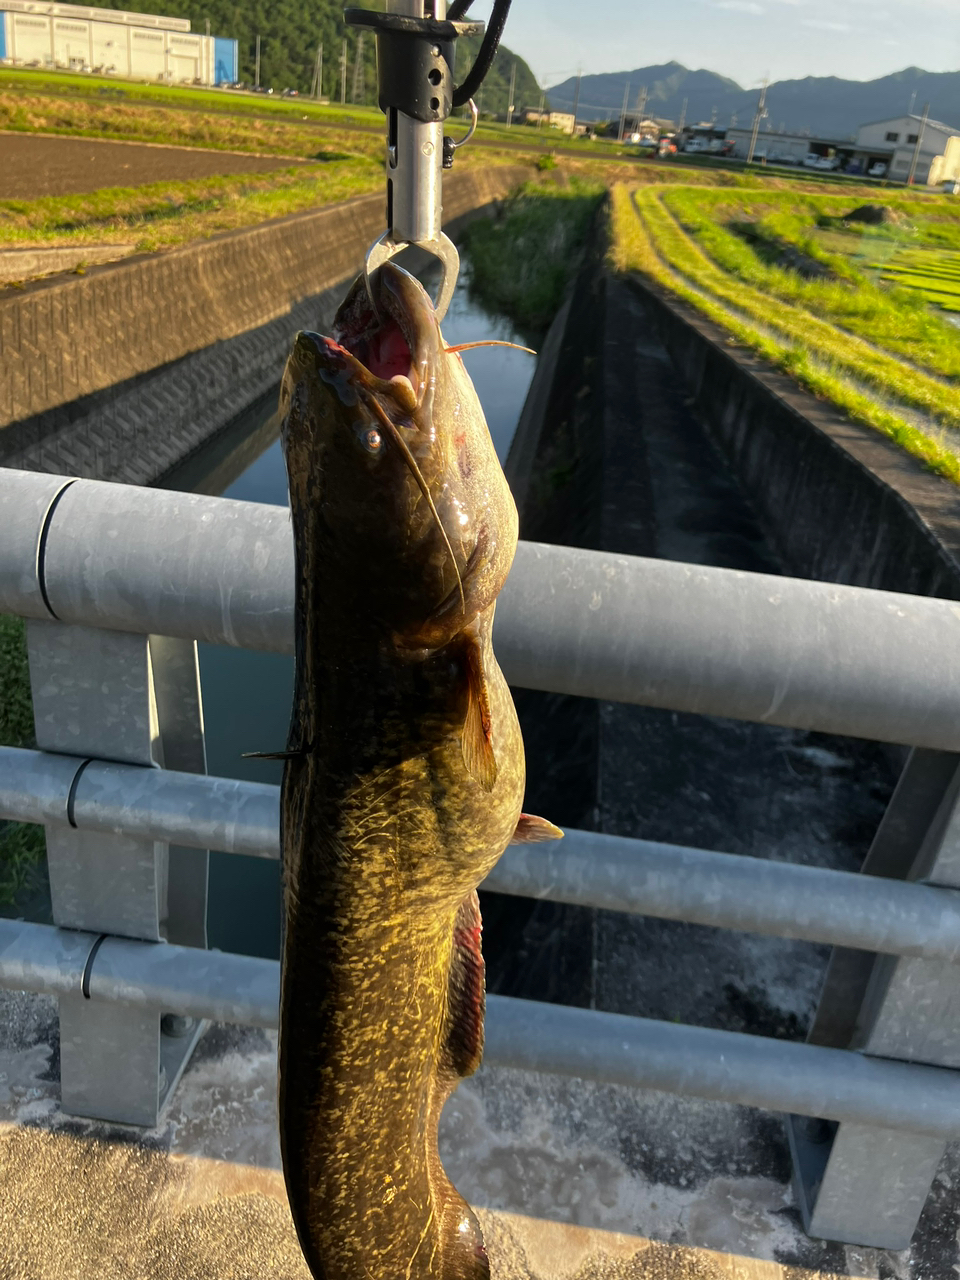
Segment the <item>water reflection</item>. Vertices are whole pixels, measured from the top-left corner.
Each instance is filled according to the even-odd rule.
[[[282,767],[278,762],[243,760],[242,752],[279,750],[285,745],[292,694],[292,659],[279,656],[201,644],[199,650],[209,771],[213,775],[279,784]],[[278,436],[275,390],[254,405],[224,433],[165,480],[165,487],[276,505],[288,505],[286,477]],[[280,945],[280,896],[278,863],[212,852],[210,859],[209,944],[225,951],[277,957]],[[463,358],[481,399],[499,458],[506,457],[534,369],[534,358],[518,351],[495,347],[464,353]],[[508,321],[483,311],[467,292],[469,267],[466,263],[442,329],[449,345],[493,339],[521,342]],[[426,272],[423,278],[429,288],[433,282]]]

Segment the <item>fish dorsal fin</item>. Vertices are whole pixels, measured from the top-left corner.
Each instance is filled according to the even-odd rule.
[[[539,816],[521,813],[515,832],[509,844],[530,844],[556,840],[563,838],[563,831],[547,820]]]
[[[465,662],[467,674],[467,707],[462,734],[462,756],[467,770],[485,791],[493,791],[498,771],[493,747],[492,722],[488,687],[483,662],[483,652],[480,638],[473,630],[465,635]]]
[[[448,983],[448,1005],[446,1029],[446,1052],[449,1068],[455,1077],[469,1076],[478,1068],[482,1057],[485,1002],[484,964],[481,947],[481,917],[477,893],[473,890],[459,907],[454,924],[453,944]]]

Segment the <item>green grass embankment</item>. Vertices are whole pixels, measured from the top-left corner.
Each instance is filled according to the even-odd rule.
[[[341,202],[350,197],[383,189],[382,166],[370,159],[352,158],[315,166],[305,166],[258,175],[236,175],[177,182],[166,181],[133,188],[108,188],[86,194],[40,198],[32,201],[0,201],[0,248],[115,243],[140,251],[162,249],[286,215]]]
[[[562,302],[568,284],[580,260],[605,191],[603,183],[573,179],[565,186],[527,184],[506,203],[499,217],[471,223],[464,236],[470,256],[472,287],[481,301],[509,316],[529,341],[539,342]]]

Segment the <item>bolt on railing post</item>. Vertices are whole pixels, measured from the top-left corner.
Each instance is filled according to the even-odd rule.
[[[27,636],[37,742],[41,749],[77,758],[66,818],[72,824],[71,808],[88,761],[106,759],[149,768],[161,766],[205,773],[202,714],[194,643],[30,619]],[[59,925],[104,935],[205,947],[207,854],[133,836],[80,831],[71,825],[49,823],[45,827],[54,922]],[[66,1112],[151,1127],[187,1061],[201,1029],[199,1024],[169,1026],[174,1035],[163,1035],[159,1013],[129,1009],[94,997],[87,974],[82,990],[60,997],[62,1107]]]
[[[946,1139],[848,1123],[837,1125],[789,1116],[788,1127],[798,1197],[808,1233],[818,1238],[896,1250],[908,1247],[946,1147]],[[873,1056],[954,1068],[960,1067],[960,967],[946,961],[877,954],[834,948],[809,1041],[830,1047],[856,1049]],[[947,752],[913,750],[862,868],[864,873],[960,889],[960,756]]]

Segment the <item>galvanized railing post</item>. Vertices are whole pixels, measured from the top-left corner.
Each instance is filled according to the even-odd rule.
[[[134,765],[205,772],[201,705],[194,643],[30,619],[27,634],[37,741],[39,748],[78,760],[67,804],[67,825],[49,823],[45,827],[53,913],[56,924],[96,934],[205,947],[207,853],[134,836],[81,831],[74,826],[72,810],[88,760],[109,760]],[[95,999],[87,972],[81,990],[60,996],[62,1107],[70,1113],[147,1126],[155,1124],[163,1102],[179,1077],[200,1032],[200,1024]]]
[[[908,1247],[946,1147],[946,1138],[849,1123],[834,1125],[790,1115],[787,1126],[794,1160],[794,1178],[806,1230],[815,1237],[896,1250]],[[834,948],[810,1039],[813,1044],[856,1049],[876,1057],[960,1068],[960,967],[955,963]],[[947,752],[913,750],[865,861],[863,873],[960,889],[960,756]]]

